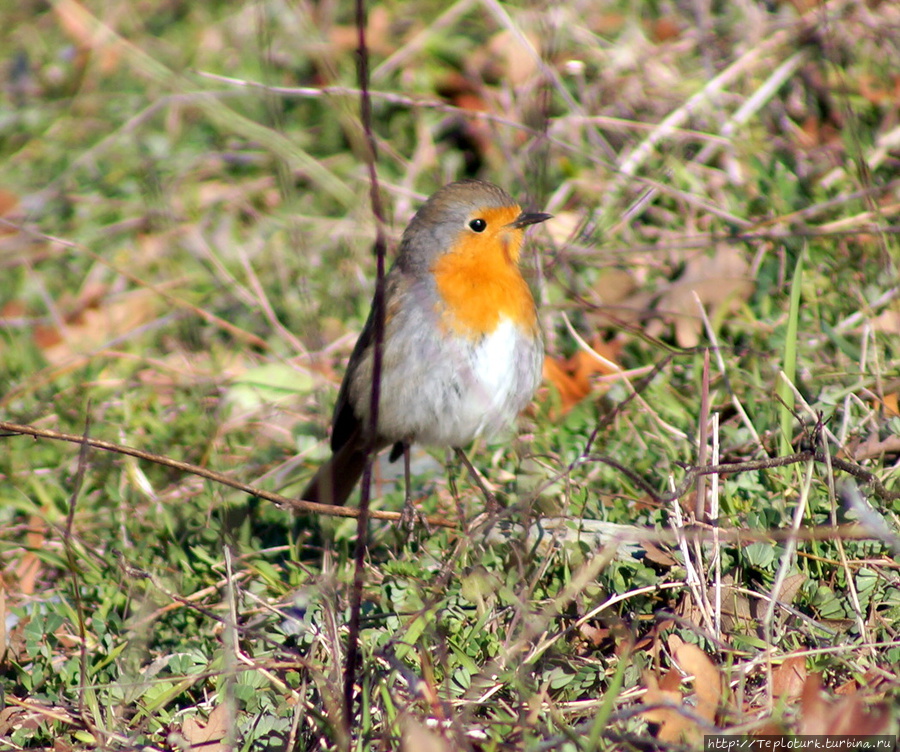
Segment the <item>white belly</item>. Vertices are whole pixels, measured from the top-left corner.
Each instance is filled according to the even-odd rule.
[[[474,384],[472,388],[462,394],[455,408],[458,413],[458,425],[462,432],[472,434],[463,444],[469,443],[472,439],[485,433],[493,433],[505,424],[511,421],[520,410],[516,409],[510,416],[510,403],[515,394],[517,377],[517,354],[522,341],[522,336],[517,326],[509,320],[504,320],[493,332],[471,349],[470,364]],[[459,444],[447,442],[455,446]],[[531,393],[525,399],[530,399]]]
[[[494,331],[476,343],[461,341],[449,346],[445,343],[438,348],[419,349],[413,359],[401,359],[405,364],[416,363],[400,372],[386,368],[382,380],[379,431],[383,436],[394,437],[402,436],[412,442],[435,446],[463,447],[479,436],[493,434],[509,425],[529,402],[539,382],[543,348],[510,320],[503,320]]]

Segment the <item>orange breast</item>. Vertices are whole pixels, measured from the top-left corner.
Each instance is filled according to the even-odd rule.
[[[520,229],[509,229],[502,227],[518,217],[518,207],[488,210],[493,216],[484,215],[490,229],[483,234],[461,232],[459,239],[452,249],[438,258],[432,269],[440,298],[439,312],[447,329],[459,335],[475,340],[494,331],[502,319],[508,318],[527,330],[536,331],[537,325],[535,306],[529,287],[519,271],[518,263],[524,232]]]

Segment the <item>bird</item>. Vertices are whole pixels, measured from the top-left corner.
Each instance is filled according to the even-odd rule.
[[[526,228],[552,218],[552,214],[524,211],[505,190],[487,181],[466,179],[442,186],[419,208],[402,235],[396,260],[384,278],[383,325],[377,423],[373,434],[371,420],[376,320],[375,303],[350,357],[334,409],[330,444],[333,455],[319,468],[302,493],[303,500],[336,505],[345,504],[361,476],[369,455],[391,446],[390,461],[405,456],[407,506],[411,505],[409,482],[409,449],[412,444],[455,449],[480,485],[480,480],[462,450],[478,437],[493,435],[510,425],[531,400],[542,378],[543,342],[535,301],[519,266]]]

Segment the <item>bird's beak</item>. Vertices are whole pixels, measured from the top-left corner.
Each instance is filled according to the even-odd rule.
[[[514,220],[506,226],[515,229],[522,229],[528,226],[546,221],[552,218],[553,214],[534,212],[529,213],[523,212]]]

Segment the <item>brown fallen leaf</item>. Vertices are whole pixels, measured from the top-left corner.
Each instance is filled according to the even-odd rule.
[[[892,723],[890,708],[887,703],[869,704],[861,692],[845,695],[836,701],[830,700],[824,695],[820,673],[813,673],[808,676],[802,690],[800,698],[800,718],[799,733],[803,735],[864,736],[885,734]]]
[[[117,69],[125,48],[125,43],[110,30],[110,26],[101,26],[98,20],[76,0],[58,0],[52,7],[64,32],[70,37],[80,52],[92,54],[98,60],[100,73],[109,74]],[[116,22],[106,14],[103,21],[114,26]]]
[[[874,435],[859,443],[851,442],[846,448],[847,452],[841,451],[838,456],[842,458],[848,457],[854,461],[859,462],[900,452],[900,436],[892,435],[882,438]]]
[[[858,76],[858,91],[861,96],[875,106],[881,106],[900,103],[900,75],[895,74],[889,78],[882,78],[869,74]]]
[[[65,326],[61,329],[54,326],[36,326],[33,335],[36,343],[43,351],[44,355],[51,364],[60,365],[77,355],[86,354],[105,345],[109,341],[132,331],[153,319],[160,310],[161,300],[158,294],[150,290],[140,289],[117,295],[107,295],[106,290],[95,290],[84,293],[72,311],[65,315]]]
[[[698,311],[695,293],[711,319],[715,319],[724,307],[729,311],[737,309],[748,299],[756,284],[749,275],[750,267],[740,250],[726,244],[720,244],[712,256],[701,254],[693,256],[688,262],[681,276],[672,282],[659,297],[655,307],[662,319],[674,325],[676,340],[680,346],[686,348],[695,347],[699,343],[703,325]],[[657,337],[663,334],[663,322],[657,322],[646,330],[650,336]]]
[[[681,34],[681,25],[676,17],[672,15],[666,15],[652,21],[644,21],[644,27],[655,43],[660,43],[679,38]]]
[[[442,736],[409,715],[401,717],[401,725],[402,731],[400,748],[401,752],[453,752],[458,748]]]
[[[472,56],[470,62],[470,69],[477,72],[478,77],[486,81],[502,81],[511,85],[515,88],[522,86],[533,79],[537,71],[538,59],[534,52],[540,49],[540,40],[535,34],[526,34],[527,44],[521,37],[506,29],[496,33],[489,41],[487,45],[478,49]],[[531,49],[527,48],[530,43]]]
[[[694,690],[697,698],[696,713],[710,724],[714,723],[717,711],[723,697],[722,688],[722,678],[719,671],[702,649],[693,643],[681,642],[674,651],[674,658],[684,671],[694,676]]]
[[[801,696],[807,679],[806,660],[804,656],[790,656],[772,670],[772,692],[775,697],[786,699],[795,699]]]
[[[26,549],[15,568],[16,585],[18,594],[25,595],[35,594],[37,581],[43,569],[43,560],[38,551],[43,548],[46,542],[47,525],[44,519],[38,514],[34,514],[30,517],[28,530],[26,534]]]
[[[8,190],[0,188],[0,218],[15,222],[15,213],[19,206],[19,199],[18,195]],[[14,234],[18,232],[16,228],[6,224],[0,223],[0,235],[7,235]]]
[[[678,708],[683,707],[683,698],[679,689],[681,677],[676,669],[670,669],[660,682],[651,672],[644,675],[645,692],[642,704],[649,705],[667,704],[673,707],[658,707],[646,711],[642,714],[647,721],[658,725],[656,736],[660,741],[671,742],[684,742],[691,744],[699,742],[701,733],[695,721],[686,715],[680,712]]]
[[[591,393],[592,389],[597,390],[596,385],[592,386],[591,377],[597,374],[607,374],[616,373],[615,369],[598,360],[591,352],[580,350],[568,359],[560,359],[547,355],[544,362],[543,375],[544,380],[554,385],[560,395],[562,414],[566,413]],[[607,360],[616,363],[621,351],[621,343],[617,341],[612,343],[605,343],[596,336],[591,344],[594,351]]]
[[[563,414],[567,412],[585,396],[569,374],[565,371],[565,361],[556,359],[549,355],[545,355],[542,377],[544,381],[553,385],[559,394],[561,402],[561,407]]]
[[[888,416],[896,417],[900,416],[900,395],[896,392],[892,392],[888,394],[885,394],[880,404]]]
[[[224,743],[228,728],[228,717],[226,705],[218,705],[209,715],[205,722],[200,720],[196,717],[188,717],[182,726],[181,733],[194,750],[202,750],[202,752],[230,752],[229,746]]]
[[[391,37],[391,23],[390,12],[384,5],[373,5],[368,13],[366,29],[366,45],[369,51],[381,56],[387,56],[395,51],[396,46]],[[358,48],[359,40],[357,26],[343,25],[335,25],[330,28],[329,37],[330,44],[337,51],[341,53],[353,52]]]

